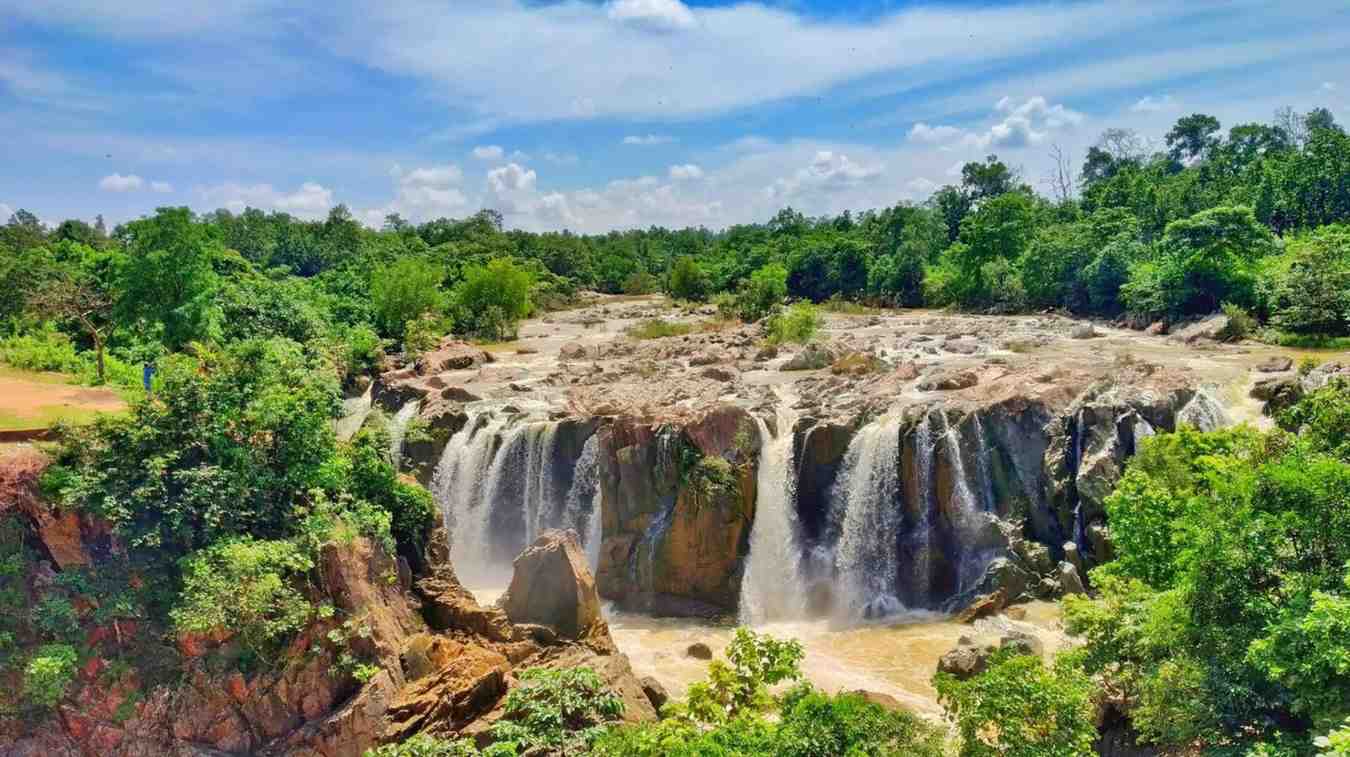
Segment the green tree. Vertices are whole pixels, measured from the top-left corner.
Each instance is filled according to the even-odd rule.
[[[441,290],[444,273],[439,267],[430,261],[414,257],[404,257],[376,271],[372,277],[371,296],[382,335],[398,339],[403,337],[409,322],[429,313],[436,313],[445,307],[445,298]]]
[[[463,279],[455,288],[452,295],[455,306],[456,322],[467,328],[469,332],[486,339],[496,340],[514,338],[519,321],[530,314],[532,307],[531,297],[532,279],[530,273],[509,259],[500,258],[489,261],[485,266],[470,266],[465,269]]]
[[[994,655],[987,670],[972,679],[961,681],[945,673],[938,673],[934,680],[939,699],[957,728],[960,739],[960,754],[964,757],[1003,755],[1010,757],[1082,757],[1093,754],[1092,746],[1097,734],[1093,721],[1092,682],[1066,663],[1047,670],[1039,656],[1001,650]]]
[[[224,250],[213,227],[197,221],[188,208],[159,208],[153,216],[130,222],[119,229],[118,235],[125,243],[128,255],[121,277],[119,308],[125,321],[141,320],[161,337],[166,348],[176,351],[193,341],[209,339],[218,329],[219,312],[212,301],[219,283],[214,266]]]
[[[674,263],[670,272],[667,290],[670,295],[677,299],[699,302],[703,301],[707,298],[708,290],[707,278],[699,264],[692,257],[679,257]]]
[[[1182,117],[1167,134],[1165,138],[1171,159],[1182,163],[1206,156],[1210,150],[1218,145],[1219,139],[1215,135],[1220,131],[1221,125],[1217,119],[1209,115],[1197,113]]]

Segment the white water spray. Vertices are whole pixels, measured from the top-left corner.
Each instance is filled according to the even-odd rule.
[[[904,607],[896,594],[898,566],[898,543],[903,517],[898,501],[902,484],[900,472],[900,434],[898,425],[883,419],[867,425],[851,440],[832,498],[843,511],[841,534],[835,551],[836,565],[848,605],[847,610],[852,617],[881,617],[899,612]]]
[[[754,624],[772,620],[797,619],[805,613],[805,599],[802,594],[801,557],[796,510],[794,458],[794,428],[797,418],[788,400],[779,403],[776,413],[777,437],[772,437],[765,421],[756,417],[761,442],[757,486],[757,502],[740,596],[740,616],[743,623]]]
[[[421,401],[414,399],[404,404],[391,420],[388,428],[389,434],[389,453],[390,459],[396,470],[401,469],[404,443],[407,428],[413,417],[419,412]]]

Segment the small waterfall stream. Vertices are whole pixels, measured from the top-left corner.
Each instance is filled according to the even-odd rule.
[[[359,431],[371,412],[373,383],[359,396],[343,400],[343,416],[334,423],[336,437],[341,441],[348,441]]]
[[[408,425],[418,412],[421,405],[420,400],[411,400],[403,405],[390,421],[388,429],[389,433],[389,457],[396,470],[401,469],[403,454],[404,441]]]
[[[760,439],[760,456],[757,477],[757,499],[745,571],[741,586],[739,614],[743,623],[751,624],[774,620],[800,618],[805,610],[801,569],[801,548],[798,531],[795,490],[796,477],[793,468],[796,414],[791,408],[791,402],[783,400],[776,410],[777,437],[772,436],[765,422],[756,416]]]
[[[900,452],[900,427],[889,419],[880,419],[863,428],[850,442],[833,498],[836,510],[842,508],[842,524],[835,552],[835,559],[847,612],[853,617],[882,617],[900,611],[904,606],[896,594],[898,583],[898,547],[902,526]]]

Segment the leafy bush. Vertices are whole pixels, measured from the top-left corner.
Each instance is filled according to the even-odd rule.
[[[1294,240],[1281,258],[1281,264],[1268,273],[1262,283],[1266,308],[1271,314],[1271,320],[1278,328],[1297,334],[1350,335],[1350,226],[1339,225],[1320,229],[1305,237]]]
[[[293,585],[297,578],[312,569],[314,563],[307,553],[290,541],[263,541],[242,537],[221,542],[186,557],[182,562],[183,587],[178,604],[170,614],[178,633],[205,635],[223,629],[233,632],[247,651],[266,660],[306,622],[313,608]]]
[[[738,317],[747,323],[757,321],[776,312],[787,295],[787,270],[780,264],[769,264],[755,271],[746,279],[741,282],[735,297],[735,310]]]
[[[705,723],[724,723],[745,714],[763,712],[774,704],[768,692],[770,686],[800,678],[799,664],[805,652],[796,640],[779,640],[767,635],[756,634],[744,628],[738,628],[726,651],[726,661],[714,660],[709,664],[708,680],[691,685],[685,704],[674,710],[674,715]]]
[[[0,362],[22,370],[65,373],[77,376],[81,384],[98,385],[96,357],[92,351],[78,351],[75,345],[67,335],[48,326],[36,332],[0,339]],[[130,388],[139,387],[142,379],[140,369],[129,364],[112,354],[105,354],[105,383]]]
[[[1276,415],[1280,426],[1289,431],[1299,433],[1301,439],[1313,450],[1331,455],[1350,462],[1350,383],[1338,379],[1305,397],[1301,401]]]
[[[30,703],[38,707],[47,708],[55,706],[63,697],[76,676],[78,656],[74,648],[66,644],[47,644],[38,649],[26,666],[23,679],[23,697]]]
[[[444,277],[444,271],[430,261],[415,257],[405,257],[377,270],[372,277],[370,293],[380,328],[384,335],[399,339],[404,337],[408,324],[415,321],[425,314],[439,312],[444,306],[444,297],[440,288]]]
[[[492,726],[491,732],[495,741],[522,753],[531,753],[541,750],[565,754],[584,753],[604,730],[605,724],[618,720],[623,712],[622,700],[606,688],[604,683],[592,669],[582,667],[566,669],[532,668],[519,674],[523,685],[511,690],[505,701],[503,717]]]
[[[941,757],[945,753],[943,731],[909,713],[889,711],[857,694],[827,695],[805,686],[798,686],[784,698],[781,718],[770,754],[794,757],[825,757],[835,755],[905,755],[909,757]]]
[[[1093,722],[1092,683],[1086,676],[1065,664],[1047,670],[1039,656],[1001,650],[994,655],[986,672],[965,682],[945,673],[938,673],[934,679],[939,698],[958,730],[962,756],[1005,755],[1009,757],[1077,757],[1090,754],[1097,732]]]
[[[801,302],[792,305],[783,312],[771,316],[766,323],[767,333],[767,341],[771,344],[794,343],[805,344],[813,340],[822,323],[817,307],[809,303]]]
[[[223,350],[174,355],[161,360],[156,394],[135,403],[129,416],[103,416],[88,430],[75,432],[48,479],[62,482],[55,493],[62,504],[104,516],[132,548],[147,548],[170,558],[207,545],[220,537],[248,533],[264,539],[287,534],[294,524],[293,509],[313,489],[337,490],[343,483],[333,461],[337,452],[331,423],[340,408],[335,376],[325,365],[305,355],[298,345],[282,340],[251,340],[232,344]]]
[[[676,259],[669,274],[668,294],[677,299],[699,302],[707,299],[708,281],[702,269],[693,258],[685,256]]]
[[[1219,337],[1225,341],[1238,342],[1253,334],[1256,328],[1256,320],[1246,311],[1233,303],[1222,303],[1222,311],[1227,318],[1227,323]]]
[[[624,294],[633,295],[641,295],[652,294],[660,285],[660,281],[656,276],[644,271],[637,271],[630,274],[623,280],[621,290]]]
[[[1344,724],[1330,732],[1325,736],[1320,736],[1314,741],[1318,751],[1318,757],[1350,757],[1350,718],[1347,718]]]
[[[532,306],[530,297],[532,278],[528,272],[506,257],[489,261],[485,266],[469,266],[464,271],[463,279],[455,288],[453,294],[457,316],[455,321],[477,337],[491,340],[514,339],[518,322],[530,314]]]
[[[408,355],[415,358],[423,353],[433,349],[438,345],[443,337],[451,331],[453,324],[452,320],[447,316],[433,314],[428,312],[408,322],[404,332],[404,349]]]

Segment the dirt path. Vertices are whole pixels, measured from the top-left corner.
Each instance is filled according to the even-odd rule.
[[[77,422],[87,421],[98,413],[122,411],[127,405],[116,392],[110,389],[85,387],[67,383],[68,379],[57,374],[24,372],[0,368],[0,430],[47,428],[58,420]]]

